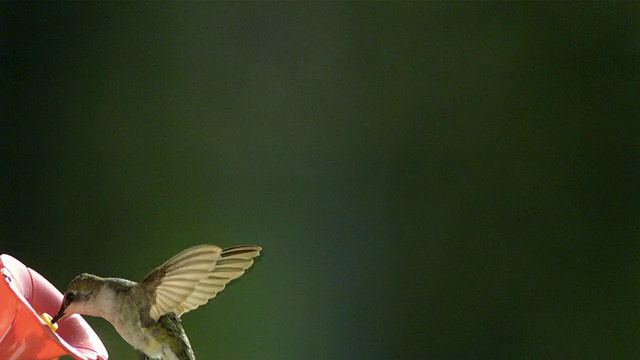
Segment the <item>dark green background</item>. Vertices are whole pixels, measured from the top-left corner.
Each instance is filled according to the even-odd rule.
[[[108,3],[22,4],[0,3],[1,118],[0,136],[1,164],[0,252],[11,254],[49,278],[60,290],[81,271],[140,280],[151,269],[179,251],[194,244],[259,244],[266,250],[253,269],[206,306],[182,317],[199,359],[634,358],[640,351],[640,207],[640,75],[640,6],[637,2],[564,4],[324,3]],[[134,352],[104,320],[90,320],[114,359],[133,359]]]

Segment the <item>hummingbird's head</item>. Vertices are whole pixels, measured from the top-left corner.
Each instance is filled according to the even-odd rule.
[[[55,323],[62,318],[75,313],[82,314],[88,314],[87,312],[95,307],[95,300],[104,282],[104,279],[94,275],[84,273],[74,278],[68,286],[64,294],[62,303],[58,312],[53,318],[51,322]]]

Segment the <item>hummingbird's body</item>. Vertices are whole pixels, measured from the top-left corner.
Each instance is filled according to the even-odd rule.
[[[153,271],[140,283],[118,278],[103,278],[89,274],[79,275],[70,283],[65,293],[61,307],[53,322],[71,313],[102,317],[111,323],[123,339],[138,350],[139,359],[196,360],[189,341],[179,320],[180,315],[205,303],[224,289],[226,283],[242,275],[253,262],[253,258],[259,254],[261,248],[254,246],[239,246],[222,250],[216,246],[202,245],[183,251]]]
[[[87,306],[81,313],[85,315],[102,317],[112,324],[121,337],[140,352],[153,359],[179,360],[194,360],[195,358],[188,339],[180,323],[179,318],[172,313],[161,316],[156,322],[149,315],[149,306],[144,300],[144,291],[139,284],[125,279],[109,278],[102,278],[84,273],[80,279],[84,281],[95,281],[101,284],[93,302],[93,306]],[[170,349],[173,343],[180,345],[176,351]]]

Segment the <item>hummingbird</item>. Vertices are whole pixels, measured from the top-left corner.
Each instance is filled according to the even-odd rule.
[[[136,349],[139,360],[159,359],[166,360],[195,360],[195,356],[180,320],[181,315],[206,303],[224,289],[227,283],[241,276],[251,265],[262,249],[258,246],[236,246],[224,249],[214,245],[199,245],[182,251],[152,271],[139,283],[121,278],[105,278],[85,273],[77,276],[71,281],[65,291],[60,309],[51,321],[55,323],[66,316],[74,314],[102,317],[112,324],[121,337]]]

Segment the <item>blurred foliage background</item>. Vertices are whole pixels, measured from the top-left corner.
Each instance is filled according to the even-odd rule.
[[[199,243],[262,245],[265,250],[253,269],[206,306],[182,318],[199,359],[472,358],[632,358],[639,353],[640,128],[639,115],[640,7],[637,2],[513,4],[429,3],[0,3],[0,8],[1,117],[0,134],[0,252],[11,254],[45,276],[61,290],[79,272],[141,280],[146,273],[182,249]],[[135,353],[102,319],[89,319],[114,359],[133,359]]]

